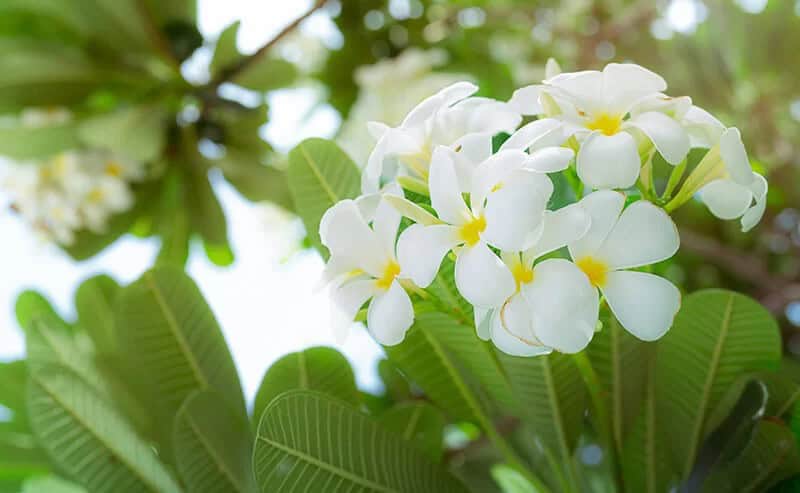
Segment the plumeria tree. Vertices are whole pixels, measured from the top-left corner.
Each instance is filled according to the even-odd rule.
[[[747,151],[743,141],[760,129],[716,99],[668,89],[666,79],[652,70],[672,72],[669,62],[646,56],[624,33],[658,29],[660,11],[646,2],[626,7],[624,16],[608,16],[606,3],[564,2],[532,13],[525,2],[319,2],[250,56],[236,49],[237,22],[209,44],[197,30],[193,1],[7,0],[0,23],[0,109],[9,114],[0,124],[0,153],[10,159],[5,184],[12,210],[33,232],[78,260],[92,256],[128,232],[160,240],[156,264],[127,286],[104,274],[89,278],[75,290],[73,318],[58,312],[41,293],[26,290],[17,298],[16,315],[26,339],[27,359],[0,364],[0,491],[45,492],[489,492],[786,492],[800,489],[800,366],[787,354],[777,319],[795,285],[742,255],[742,246],[771,218],[777,181]],[[364,329],[384,351],[377,369],[382,389],[360,389],[349,361],[333,347],[314,347],[286,355],[268,368],[253,399],[247,399],[223,332],[197,284],[183,271],[193,241],[202,245],[208,258],[222,267],[233,262],[224,214],[213,188],[223,179],[251,201],[268,201],[301,218],[307,242],[326,263],[317,287],[330,295],[331,344]],[[348,119],[335,139],[309,138],[281,157],[258,134],[268,116],[264,93],[295,84],[322,85],[322,100]],[[696,282],[677,265],[703,270],[690,255],[700,255],[763,287],[746,295],[731,281]],[[339,49],[326,48],[296,33],[301,21],[324,10],[341,33]],[[645,60],[599,63],[613,42]],[[538,45],[545,33],[559,37],[546,49],[580,71],[567,72]],[[696,236],[699,223],[726,230],[714,240]],[[207,50],[205,74],[194,78],[188,69]],[[772,20],[787,13],[772,5],[763,15]],[[714,101],[715,112],[703,109],[691,99]],[[511,62],[517,58],[542,60],[538,65]],[[588,23],[567,29],[566,19]],[[237,99],[237,89],[256,99]]]

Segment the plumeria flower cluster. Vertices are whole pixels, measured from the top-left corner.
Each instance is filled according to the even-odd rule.
[[[655,340],[667,333],[680,306],[681,292],[668,280],[652,272],[652,265],[670,258],[679,250],[679,232],[669,213],[692,198],[703,201],[713,214],[723,219],[741,218],[742,230],[753,228],[764,213],[767,184],[762,176],[752,171],[738,129],[729,128],[685,97],[667,97],[665,81],[656,74],[635,64],[610,64],[601,71],[561,73],[551,61],[545,82],[517,90],[508,102],[473,96],[478,87],[466,82],[454,83],[420,103],[396,128],[373,122],[370,129],[377,141],[362,174],[362,197],[337,203],[321,218],[320,237],[330,253],[324,279],[332,285],[334,306],[351,322],[367,302],[366,321],[369,332],[383,345],[399,344],[413,324],[415,300],[427,298],[446,258],[454,263],[453,281],[459,293],[473,308],[476,334],[512,356],[534,356],[557,351],[573,354],[586,348],[598,328],[600,309],[605,305],[624,328],[641,340]],[[574,202],[554,208],[555,174],[567,176],[557,183],[570,183]],[[653,171],[656,152],[671,167],[669,180],[657,194]],[[709,149],[698,163],[687,162],[691,148]]]
[[[1,186],[11,199],[12,208],[38,233],[47,241],[53,241],[65,246],[73,245],[77,231],[86,229],[99,233],[104,232],[110,216],[127,210],[133,205],[134,199],[130,184],[142,180],[146,171],[143,164],[102,150],[73,150],[60,153],[45,160],[28,162],[7,162]],[[67,111],[45,110],[29,110],[22,114],[23,123],[35,126],[49,125],[65,121],[71,117]]]

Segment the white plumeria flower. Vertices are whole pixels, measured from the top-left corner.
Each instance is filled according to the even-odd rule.
[[[713,215],[721,219],[726,220],[741,218],[742,231],[747,232],[757,225],[765,212],[768,187],[766,179],[761,175],[752,171],[739,130],[735,128],[728,128],[722,134],[719,140],[719,151],[721,159],[721,170],[717,172],[722,176],[711,181],[700,189],[700,196]]]
[[[541,231],[541,235],[530,249],[522,253],[502,252],[502,260],[515,279],[516,291],[499,308],[487,310],[476,309],[475,313],[478,336],[485,340],[490,339],[503,352],[516,356],[533,356],[550,353],[553,349],[568,353],[578,352],[585,348],[594,333],[598,318],[598,293],[581,270],[572,262],[562,259],[548,259],[535,264],[535,260],[546,254],[561,248],[585,235],[590,226],[590,217],[580,204],[573,204],[554,212],[546,211]]]
[[[390,160],[396,168],[394,174],[410,173],[413,177],[423,180],[427,180],[432,152],[439,144],[458,151],[456,162],[458,177],[463,191],[468,191],[472,167],[490,156],[492,151],[492,136],[503,131],[511,133],[520,124],[521,116],[506,103],[486,98],[469,97],[478,90],[477,86],[468,82],[460,82],[449,86],[423,101],[410,112],[399,126],[393,128],[381,123],[372,122],[369,129],[377,141],[362,175],[362,191],[366,194],[376,193],[380,186],[381,178],[385,173],[385,167]]]
[[[134,197],[126,182],[120,179],[105,175],[96,178],[87,188],[80,204],[80,211],[84,218],[88,228],[97,233],[105,232],[108,220],[111,215],[125,211],[131,208],[134,202]]]
[[[577,174],[585,184],[596,189],[627,188],[635,184],[641,165],[635,133],[640,130],[670,164],[679,164],[688,153],[690,144],[689,136],[677,121],[660,111],[636,112],[636,104],[662,94],[667,86],[662,77],[638,65],[611,63],[601,71],[586,71],[560,74],[544,81],[542,85],[529,86],[515,92],[509,104],[526,114],[546,114],[564,122],[566,135],[573,135],[582,143],[577,156]]]
[[[581,203],[591,217],[591,226],[585,236],[569,244],[568,249],[576,265],[584,272],[591,283],[601,291],[614,315],[623,327],[639,339],[651,341],[662,337],[671,326],[680,305],[680,293],[674,285],[665,279],[649,273],[627,270],[652,264],[670,258],[679,248],[679,238],[676,226],[665,212],[648,201],[640,200],[623,209],[625,201],[624,194],[611,191],[597,191],[582,199]]]
[[[375,339],[383,345],[395,345],[401,342],[414,321],[414,312],[410,298],[399,281],[405,277],[396,258],[395,244],[401,217],[385,200],[376,206],[371,228],[355,200],[343,200],[326,211],[320,223],[320,237],[322,242],[330,251],[331,257],[326,268],[326,277],[333,280],[332,295],[334,305],[345,322],[352,323],[362,305],[371,299],[367,314],[367,327]]]
[[[445,255],[452,250],[456,253],[455,283],[462,296],[476,307],[497,307],[515,291],[514,277],[489,246],[509,251],[521,251],[527,249],[535,238],[542,221],[546,205],[553,191],[553,184],[547,176],[524,168],[532,156],[518,150],[503,151],[492,156],[478,166],[473,180],[469,208],[465,202],[458,184],[451,150],[439,146],[433,152],[429,181],[431,204],[438,216],[424,224],[416,224],[403,231],[398,242],[398,258],[404,271],[419,287],[427,287],[434,279]]]

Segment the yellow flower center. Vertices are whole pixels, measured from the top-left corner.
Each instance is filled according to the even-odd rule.
[[[486,228],[486,222],[485,217],[482,215],[461,226],[459,232],[460,236],[468,246],[474,246],[480,239],[480,235]]]
[[[576,264],[587,276],[591,284],[597,287],[602,287],[606,282],[609,269],[606,264],[590,256],[579,259]]]
[[[519,291],[522,284],[526,284],[532,282],[534,278],[534,274],[533,270],[525,265],[521,262],[519,262],[514,265],[512,269],[512,273],[516,282],[517,291]]]
[[[620,129],[624,115],[612,115],[604,112],[599,114],[592,120],[586,124],[586,127],[591,130],[597,130],[608,136],[616,134]]]
[[[121,177],[123,170],[123,168],[121,164],[117,162],[112,160],[107,162],[105,166],[105,173],[110,176],[115,177]]]
[[[394,261],[390,261],[385,268],[382,277],[376,280],[377,287],[384,290],[388,290],[391,285],[396,277],[400,272],[400,266]]]
[[[102,202],[105,197],[105,194],[103,190],[99,188],[96,188],[89,192],[87,196],[87,200],[91,203],[98,203]]]

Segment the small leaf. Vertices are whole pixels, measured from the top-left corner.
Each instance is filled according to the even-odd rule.
[[[297,70],[293,64],[285,60],[267,57],[260,57],[238,74],[232,81],[234,83],[252,90],[264,92],[288,86],[294,82],[297,77]]]
[[[501,488],[503,493],[545,493],[538,489],[532,484],[521,474],[517,470],[503,464],[499,464],[491,467],[491,472],[492,476]]]
[[[423,453],[434,462],[440,462],[442,458],[445,420],[441,412],[431,405],[424,402],[401,403],[386,411],[377,419],[384,428],[395,432]]]
[[[16,160],[24,160],[44,158],[50,157],[63,151],[74,149],[81,145],[75,127],[73,123],[62,124],[37,127],[12,126],[0,125],[0,155]]]
[[[330,395],[350,404],[358,405],[360,400],[354,374],[348,361],[343,355],[334,349],[326,347],[314,347],[299,352],[291,353],[283,357],[273,364],[267,371],[256,394],[253,412],[253,422],[257,425],[262,413],[274,398],[283,393],[290,390],[306,389],[318,391]]]
[[[236,45],[238,30],[240,26],[240,22],[236,21],[224,29],[217,40],[215,50],[210,65],[211,73],[217,76],[221,75],[223,70],[227,68],[241,57]]]
[[[166,120],[164,112],[160,107],[148,106],[136,106],[115,111],[86,119],[80,126],[79,133],[84,142],[92,147],[108,149],[128,158],[147,162],[159,158],[166,142]]]
[[[248,154],[241,151],[237,151],[229,148],[225,157],[220,163],[225,179],[236,188],[239,193],[249,200],[254,202],[269,201],[289,211],[293,211],[293,204],[289,190],[286,172],[272,166],[260,164],[256,157],[247,158]]]
[[[371,419],[339,401],[319,393],[307,391],[293,391],[280,395],[266,409],[260,422],[254,455],[254,472],[262,492],[290,491],[296,488],[329,493],[339,493],[347,491],[363,491],[431,493],[467,492],[462,484],[393,433],[384,430]]]
[[[210,391],[198,391],[189,396],[178,411],[175,422],[173,440],[178,471],[186,486],[188,491],[202,493],[250,492],[255,490],[252,472],[252,436],[249,424],[240,414],[234,412],[217,393]]]
[[[312,243],[323,255],[327,255],[327,250],[321,245],[319,237],[319,224],[324,212],[340,200],[356,197],[360,191],[360,172],[348,155],[333,142],[317,138],[311,138],[300,143],[289,153],[288,183],[295,205],[295,209],[304,222],[307,234]]]
[[[98,353],[105,356],[113,356],[117,351],[117,343],[114,328],[114,318],[113,305],[121,288],[115,280],[106,275],[99,275],[84,281],[78,288],[75,298],[75,304],[78,315],[78,323],[90,336]]]

